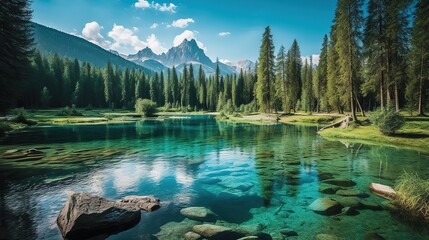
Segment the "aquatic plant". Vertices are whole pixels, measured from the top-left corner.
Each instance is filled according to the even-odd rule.
[[[409,217],[411,221],[421,223],[429,223],[429,179],[423,179],[416,174],[403,173],[396,182],[395,189],[397,193],[393,200],[395,204],[401,207],[402,213]]]

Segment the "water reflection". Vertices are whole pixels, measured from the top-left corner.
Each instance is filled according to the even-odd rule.
[[[367,185],[373,181],[392,185],[395,178],[404,171],[419,171],[422,176],[429,177],[429,157],[415,152],[384,147],[326,141],[316,135],[316,128],[290,125],[258,126],[217,122],[207,116],[196,116],[186,119],[182,118],[146,121],[124,124],[86,126],[69,126],[46,128],[31,128],[23,133],[13,134],[1,142],[0,153],[15,148],[45,147],[46,156],[39,160],[16,161],[12,159],[0,159],[0,229],[6,238],[37,239],[58,239],[60,235],[54,223],[56,216],[66,199],[66,193],[72,191],[85,191],[115,199],[128,195],[155,195],[163,200],[163,207],[154,213],[143,214],[141,223],[135,227],[122,233],[108,237],[112,239],[134,239],[138,236],[158,235],[164,225],[173,221],[180,222],[185,218],[179,214],[181,208],[189,206],[206,206],[219,216],[222,221],[246,225],[256,225],[280,238],[279,230],[286,227],[295,229],[303,239],[312,239],[317,232],[331,232],[343,237],[354,236],[363,237],[364,233],[378,226],[396,226],[391,230],[387,229],[384,235],[418,239],[425,238],[385,212],[362,211],[359,216],[330,218],[318,215],[307,209],[311,202],[320,197],[331,196],[318,191],[324,180],[331,178],[350,179],[357,183],[355,189],[367,191]],[[372,196],[373,201],[382,201]]]

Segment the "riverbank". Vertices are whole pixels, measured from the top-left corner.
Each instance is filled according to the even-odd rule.
[[[322,137],[331,140],[345,140],[353,142],[358,142],[375,145],[386,145],[388,146],[405,148],[425,152],[429,152],[428,144],[429,142],[429,117],[405,117],[405,124],[395,135],[389,136],[383,135],[376,127],[371,125],[367,126],[351,126],[348,128],[330,128],[318,132]]]

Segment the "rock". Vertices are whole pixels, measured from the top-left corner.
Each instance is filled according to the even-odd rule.
[[[327,194],[335,194],[338,190],[342,189],[339,187],[326,184],[321,184],[319,187],[319,192]]]
[[[204,207],[187,207],[189,208],[184,208],[180,210],[180,213],[184,216],[190,219],[199,221],[204,222],[212,222],[216,221],[217,217],[212,211]]]
[[[353,181],[349,179],[328,179],[321,182],[330,184],[343,187],[351,187],[356,185],[357,184]]]
[[[236,240],[257,240],[260,238],[257,236],[246,236],[248,237],[243,237]]]
[[[27,150],[27,154],[43,154],[43,152],[37,149],[34,148],[32,149]]]
[[[179,222],[169,222],[161,226],[159,232],[155,234],[157,240],[158,239],[178,240],[182,240],[185,238],[185,234],[189,232],[192,232],[192,227],[198,224],[200,224],[200,222],[192,220],[185,218],[183,221]],[[187,236],[190,237],[192,236]]]
[[[317,199],[309,206],[311,210],[315,212],[316,213],[323,215],[333,215],[341,212],[341,206],[338,202],[333,199],[329,198],[320,198],[318,199]]]
[[[359,208],[361,207],[360,200],[359,198],[355,197],[342,197],[337,199],[336,200],[344,207],[350,207]]]
[[[364,240],[384,240],[385,238],[378,234],[379,233],[373,232],[367,232],[364,237]]]
[[[316,239],[319,240],[344,240],[344,238],[341,238],[335,235],[329,234],[317,234]]]
[[[369,195],[361,191],[352,189],[341,189],[337,191],[336,190],[336,194],[342,196],[355,196],[363,198],[365,197],[369,197]]]
[[[185,240],[198,240],[202,239],[201,235],[198,234],[194,232],[187,232],[184,236]]]
[[[156,198],[148,196],[127,196],[120,200],[120,202],[130,204],[135,206],[143,210],[150,212],[154,211],[160,208],[160,200]]]
[[[13,149],[5,151],[5,154],[11,154],[19,152],[21,150],[16,149]]]
[[[350,216],[354,216],[359,214],[359,211],[352,207],[346,207],[342,209],[342,213],[344,213],[346,215]]]
[[[327,173],[319,172],[318,175],[319,180],[323,181],[324,180],[331,179],[333,178],[333,174],[331,173]]]
[[[206,238],[213,239],[226,239],[224,240],[231,239],[237,239],[245,236],[243,234],[235,231],[231,228],[209,224],[203,224],[201,225],[196,225],[192,228],[194,232]]]
[[[91,195],[87,193],[74,193],[69,195],[66,203],[57,218],[57,224],[64,238],[70,239],[91,237],[101,234],[109,233],[126,229],[138,223],[140,220],[141,215],[140,210],[141,201],[133,202],[112,201],[96,196]],[[142,197],[146,199],[154,199],[150,197]]]
[[[296,231],[289,229],[281,229],[280,232],[283,236],[287,237],[294,236],[298,236],[298,233]]]
[[[373,193],[384,198],[389,199],[390,199],[396,195],[396,192],[393,188],[389,186],[376,183],[371,183],[369,186],[369,187]]]
[[[361,200],[360,202],[363,208],[369,209],[372,210],[382,210],[383,208],[378,204],[374,202],[372,202],[368,200]]]

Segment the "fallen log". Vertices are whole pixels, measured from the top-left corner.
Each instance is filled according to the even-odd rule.
[[[375,194],[386,199],[392,200],[391,199],[396,196],[396,191],[391,187],[386,185],[375,183],[371,183],[369,186],[370,190]]]
[[[351,121],[351,117],[349,116],[344,117],[346,118],[341,119],[341,120],[326,126],[320,129],[319,131],[322,131],[329,128],[337,127],[342,126],[346,127],[348,126],[348,122]]]

